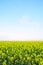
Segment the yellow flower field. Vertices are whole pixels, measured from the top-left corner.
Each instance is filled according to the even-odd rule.
[[[43,41],[0,41],[0,65],[43,65]]]

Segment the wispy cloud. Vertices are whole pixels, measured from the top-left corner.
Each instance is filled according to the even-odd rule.
[[[10,30],[8,27],[8,29],[4,28],[2,29],[1,27],[0,32],[0,39],[4,39],[13,40],[26,40],[30,39],[28,40],[39,39],[43,39],[43,31],[41,27],[42,24],[40,22],[36,21],[31,21],[29,17],[27,16],[22,16],[19,20],[19,26],[20,24],[19,28],[18,26],[15,28],[16,27],[12,28],[11,26]],[[24,24],[25,24],[25,25],[24,26]]]
[[[35,21],[31,20],[32,19],[28,16],[23,16],[19,19],[19,23],[23,25],[26,24],[30,26],[39,27],[41,25],[39,21]]]
[[[27,16],[22,16],[19,20],[20,25],[21,24],[25,24],[29,21],[29,17]]]
[[[8,32],[10,33],[6,32],[1,32],[0,35],[0,41],[1,39],[4,40],[39,40],[43,39],[43,32],[41,30],[41,32],[37,30],[38,31],[34,31],[31,29],[32,30],[24,31],[20,31],[16,32],[18,31],[14,32]]]

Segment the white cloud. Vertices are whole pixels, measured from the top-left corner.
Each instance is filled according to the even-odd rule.
[[[36,21],[33,22],[32,20],[30,23],[31,26],[39,27],[40,25],[40,23]]]
[[[41,32],[37,30],[38,31],[34,31],[31,29],[32,30],[23,31],[19,31],[21,30],[17,31],[13,32],[14,31],[10,32],[1,32],[0,35],[0,41],[1,39],[4,40],[33,40],[37,39],[38,40],[43,39],[43,32],[41,30]]]
[[[41,21],[40,23],[36,21],[30,21],[29,17],[27,16],[22,16],[19,20],[20,26],[18,28],[18,26],[15,28],[16,27],[12,28],[12,27],[7,29],[5,28],[1,28],[0,31],[0,39],[2,39],[7,40],[5,39],[10,40],[26,40],[30,39],[28,40],[33,39],[31,40],[36,39],[43,39],[43,31],[41,27],[42,23],[41,25]],[[24,25],[25,24],[27,25]],[[22,26],[21,27],[21,25],[22,25]],[[23,27],[24,27],[24,28],[23,29]]]
[[[29,21],[29,17],[27,16],[22,16],[19,20],[20,25],[21,24],[25,24]]]
[[[29,28],[29,26],[35,28],[39,28],[41,24],[40,23],[39,21],[33,21],[29,18],[31,17],[26,16],[22,16],[19,20],[19,24],[21,25],[25,25],[26,27],[26,24]]]

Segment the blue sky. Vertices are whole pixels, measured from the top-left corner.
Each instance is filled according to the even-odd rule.
[[[6,40],[4,39],[11,40],[34,40],[32,39],[42,40],[43,38],[43,0],[0,0],[0,40]]]

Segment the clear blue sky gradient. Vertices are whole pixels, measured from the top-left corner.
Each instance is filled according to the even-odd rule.
[[[23,39],[43,39],[43,0],[0,0],[0,39],[20,39],[18,40]]]

